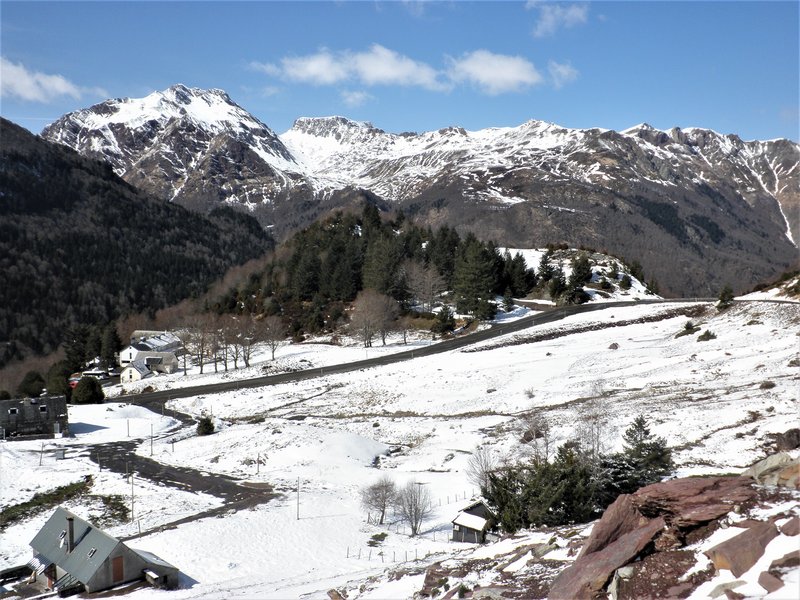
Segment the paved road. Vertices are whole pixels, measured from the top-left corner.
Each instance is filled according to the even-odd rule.
[[[168,400],[206,394],[273,385],[310,379],[326,375],[343,373],[401,362],[407,360],[441,353],[460,348],[507,334],[517,332],[533,326],[553,322],[573,314],[641,304],[683,303],[688,302],[711,302],[715,299],[699,298],[671,300],[646,300],[577,305],[557,308],[507,323],[497,324],[489,328],[473,333],[446,340],[432,345],[374,358],[293,372],[241,380],[146,393],[121,396],[116,400],[144,406],[155,412],[160,412],[164,403]]]
[[[164,403],[170,399],[292,382],[390,364],[449,351],[525,329],[532,326],[556,321],[573,314],[639,304],[656,304],[674,302],[709,302],[708,298],[683,300],[651,300],[635,302],[619,302],[561,307],[507,323],[497,324],[490,328],[427,346],[385,356],[296,372],[157,392],[119,397],[119,401],[127,401],[146,407],[155,412],[163,410]],[[241,486],[234,477],[203,472],[195,469],[167,465],[147,457],[135,454],[135,449],[142,440],[127,440],[88,446],[93,461],[102,463],[102,467],[121,474],[134,472],[135,476],[190,492],[204,492],[223,499],[222,506],[163,525],[158,529],[176,526],[183,523],[267,502],[276,496],[268,485],[257,488]],[[192,426],[195,421],[188,415],[174,411],[172,415],[185,426]]]

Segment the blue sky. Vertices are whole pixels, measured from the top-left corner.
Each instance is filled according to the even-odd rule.
[[[279,133],[289,128],[296,117],[338,114],[370,122],[387,131],[426,131],[455,124],[470,129],[518,124],[533,118],[571,127],[625,128],[645,121],[658,128],[701,126],[751,139],[798,138],[798,114],[800,43],[798,2],[203,2],[0,2],[0,7],[0,114],[36,132],[62,114],[113,97],[139,97],[179,82],[193,87],[225,89],[235,101]]]

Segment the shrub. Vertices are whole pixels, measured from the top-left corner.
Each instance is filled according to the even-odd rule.
[[[201,436],[213,434],[215,429],[213,422],[209,416],[202,416],[199,420],[197,426],[197,435]]]
[[[733,290],[727,285],[722,288],[719,295],[717,307],[718,311],[722,311],[728,308],[732,305],[734,297]]]
[[[631,288],[632,282],[631,278],[628,274],[624,274],[621,279],[619,284],[620,288],[624,290],[628,290]]]
[[[714,339],[716,339],[717,336],[712,332],[710,330],[706,330],[706,331],[699,336],[698,336],[697,340],[700,341],[708,341]]]
[[[777,386],[775,383],[771,381],[765,381],[760,384],[759,388],[762,389],[771,389]]]
[[[22,397],[38,397],[42,392],[45,386],[45,380],[39,372],[31,370],[27,372],[17,388],[17,394]]]

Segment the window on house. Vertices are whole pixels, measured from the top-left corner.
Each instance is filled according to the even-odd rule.
[[[454,526],[454,530],[457,531],[461,530],[460,529],[460,526],[456,524]]]
[[[64,539],[65,535],[66,537],[67,531],[63,529],[59,536],[59,539]]]
[[[87,555],[87,558],[91,558],[95,553],[96,552],[96,548],[91,548]]]
[[[17,415],[18,413],[18,408],[9,408],[8,411],[9,415]]]
[[[39,411],[42,413],[47,413],[48,411],[48,407],[44,405],[42,405],[39,407]]]

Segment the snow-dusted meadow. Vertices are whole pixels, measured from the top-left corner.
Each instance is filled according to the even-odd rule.
[[[351,598],[407,598],[422,585],[418,574],[391,581],[382,576],[388,568],[419,566],[475,547],[446,541],[451,521],[476,490],[464,473],[471,451],[483,445],[498,457],[521,453],[516,417],[529,410],[540,410],[552,421],[557,444],[573,436],[578,412],[589,402],[601,403],[608,417],[608,449],[619,448],[621,431],[641,412],[650,418],[653,431],[674,446],[680,475],[740,471],[763,456],[765,434],[783,431],[797,424],[798,367],[799,304],[742,303],[721,314],[708,304],[692,319],[700,331],[676,338],[688,319],[674,311],[698,305],[669,304],[608,308],[536,327],[463,350],[371,369],[288,384],[174,400],[166,407],[196,415],[212,414],[219,431],[203,438],[173,432],[174,421],[132,406],[71,407],[70,421],[79,424],[77,438],[53,441],[68,448],[68,460],[47,459],[38,467],[40,442],[0,443],[0,470],[3,506],[26,499],[34,492],[94,474],[96,493],[125,493],[125,478],[102,472],[82,454],[84,445],[111,439],[126,439],[129,418],[133,436],[143,438],[138,453],[150,456],[149,423],[156,429],[153,457],[163,462],[270,484],[283,496],[253,509],[200,520],[143,536],[130,544],[152,551],[178,566],[186,576],[184,589],[169,593],[169,598],[270,598],[323,597],[330,587],[347,588]],[[359,491],[386,473],[400,486],[411,480],[425,486],[434,501],[434,513],[418,539],[410,538],[402,527],[369,525],[359,503]],[[218,499],[144,484],[136,499],[143,530],[218,505]],[[281,348],[277,360],[298,364],[304,358],[315,366],[364,358],[364,348],[330,346],[306,344]],[[27,557],[27,543],[47,515],[41,515],[4,531],[0,567],[16,565]],[[134,592],[134,598],[159,597],[166,593],[147,589]],[[366,543],[380,531],[389,535],[377,548]],[[119,536],[136,532],[131,524],[110,529]],[[389,349],[373,348],[369,353],[408,349],[396,341]],[[544,333],[548,339],[534,343],[514,343]],[[570,335],[570,329],[592,325],[597,329]],[[698,336],[709,329],[717,338],[698,342]],[[537,539],[535,531],[512,545]],[[85,516],[86,509],[73,503],[70,508]],[[479,552],[501,552],[490,545]]]

